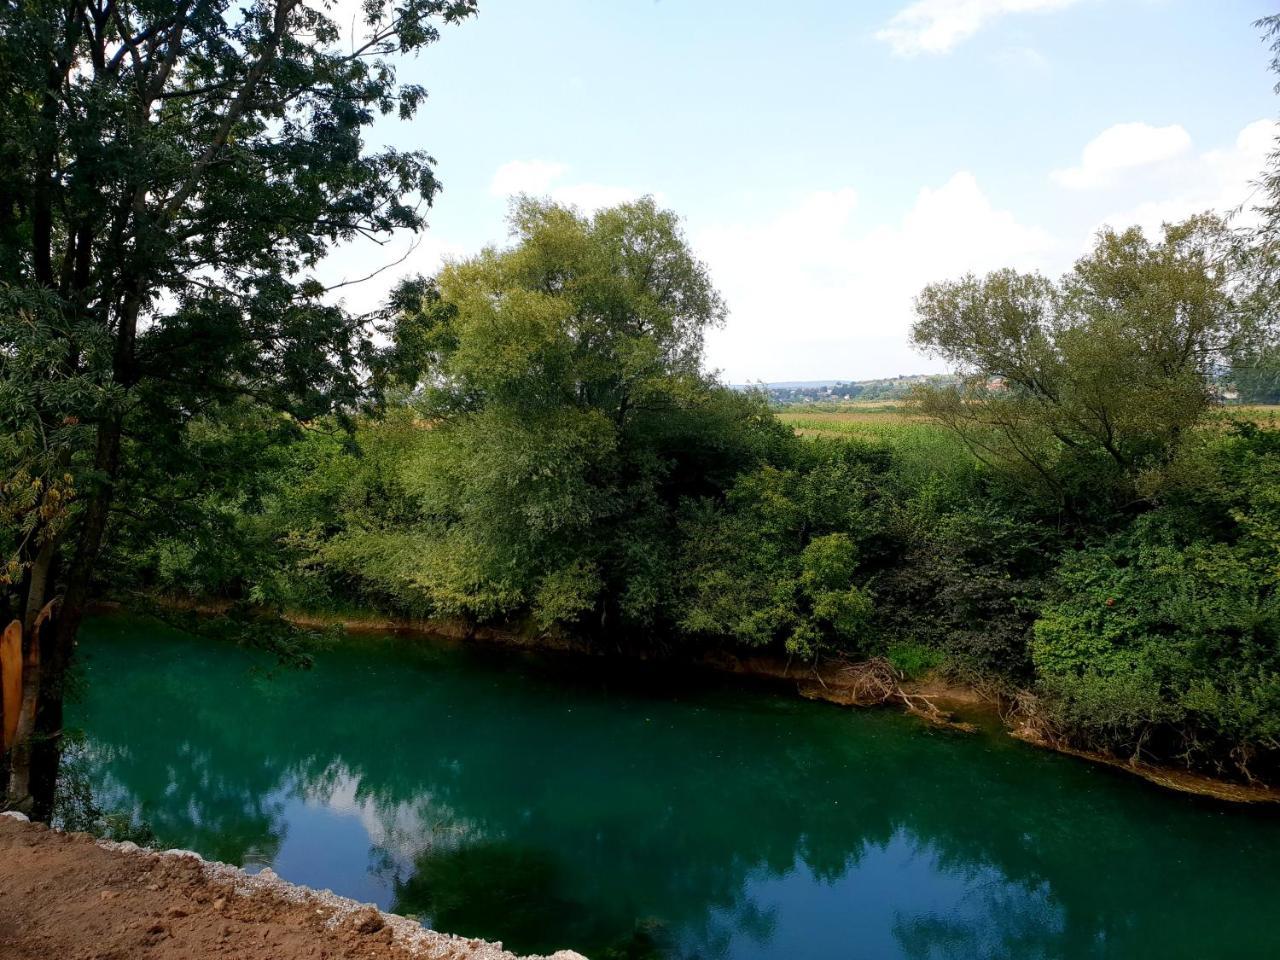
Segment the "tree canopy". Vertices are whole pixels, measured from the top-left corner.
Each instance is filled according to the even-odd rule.
[[[917,396],[922,410],[953,428],[979,456],[1003,467],[1018,469],[1067,503],[1101,482],[1129,501],[1170,463],[1186,434],[1213,402],[1211,378],[1240,352],[1254,323],[1238,288],[1241,275],[1230,230],[1221,219],[1206,215],[1166,227],[1160,241],[1150,241],[1139,228],[1101,231],[1093,251],[1058,282],[1009,270],[931,285],[919,295],[913,337],[918,346],[951,362],[965,376],[957,387],[924,387]]]
[[[175,514],[195,491],[150,483],[184,471],[195,480],[238,466],[202,460],[190,427],[253,405],[288,416],[275,422],[280,430],[364,397],[374,351],[369,323],[332,303],[314,269],[338,243],[423,227],[425,210],[440,187],[425,150],[368,149],[366,135],[378,116],[412,117],[426,92],[396,78],[396,61],[437,41],[440,26],[472,15],[475,0],[366,0],[350,25],[337,23],[327,2],[264,0],[232,5],[191,0],[123,4],[116,0],[38,0],[0,3],[0,302],[4,303],[0,432],[4,434],[0,515],[16,524],[5,563],[6,605],[31,625],[48,599],[60,599],[56,627],[43,632],[42,727],[60,728],[61,681],[106,531],[115,518],[152,498],[175,494]]]
[[[676,217],[646,198],[588,215],[552,203],[522,197],[512,205],[512,245],[450,264],[434,279],[413,282],[400,291],[393,355],[415,372],[413,408],[421,426],[400,480],[419,500],[428,523],[412,530],[396,526],[350,535],[333,549],[350,551],[349,566],[373,568],[373,556],[408,538],[415,544],[392,574],[438,612],[484,616],[530,614],[546,626],[588,617],[626,629],[653,624],[673,588],[666,563],[673,553],[677,509],[682,499],[718,493],[779,434],[759,402],[718,387],[701,372],[703,333],[723,319],[724,306],[684,239]]]

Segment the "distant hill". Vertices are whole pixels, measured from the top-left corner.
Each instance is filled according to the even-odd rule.
[[[781,406],[819,402],[888,401],[905,399],[913,387],[928,382],[940,384],[954,382],[954,376],[918,374],[867,380],[785,381],[739,385],[735,385],[735,389],[757,389],[766,391],[772,403]]]

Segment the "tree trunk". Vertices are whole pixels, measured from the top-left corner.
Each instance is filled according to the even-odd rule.
[[[35,742],[33,738],[39,694],[41,688],[40,637],[41,628],[48,625],[50,605],[33,620],[29,629],[24,630],[24,648],[19,718],[14,747],[11,753],[5,785],[8,806],[26,808],[32,805],[32,759]]]
[[[69,568],[65,590],[57,616],[39,632],[39,680],[35,706],[33,735],[25,742],[28,749],[21,771],[15,759],[10,786],[11,795],[16,789],[15,781],[21,776],[35,819],[47,821],[52,814],[61,753],[66,675],[73,657],[76,636],[88,603],[93,571],[101,549],[111,505],[119,462],[122,426],[122,415],[112,414],[99,427],[94,467],[107,479],[91,497],[82,520],[75,555]]]

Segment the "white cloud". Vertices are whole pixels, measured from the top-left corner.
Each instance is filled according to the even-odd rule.
[[[708,361],[731,381],[877,377],[942,370],[940,363],[917,354],[908,344],[915,295],[928,283],[1007,266],[1056,275],[1091,244],[1094,231],[1105,222],[1121,228],[1138,223],[1154,237],[1163,223],[1209,209],[1225,211],[1258,203],[1254,184],[1276,144],[1280,123],[1261,119],[1245,127],[1229,146],[1198,152],[1166,135],[1163,150],[1147,150],[1143,177],[1126,180],[1124,194],[1136,205],[1103,217],[1114,194],[1062,194],[1040,224],[1029,224],[1014,212],[996,207],[972,172],[958,172],[943,184],[921,189],[908,208],[888,223],[867,223],[854,189],[813,192],[771,215],[692,230],[693,247],[707,263],[731,310],[727,326],[708,337]],[[1089,170],[1123,169],[1095,160]]]
[[[1163,223],[1177,221],[1208,209],[1226,213],[1240,209],[1239,223],[1248,224],[1254,219],[1252,209],[1260,200],[1256,185],[1280,136],[1280,123],[1262,118],[1244,127],[1230,146],[1181,157],[1166,164],[1162,170],[1158,194],[1129,207],[1110,213],[1101,222],[1119,228],[1138,224],[1152,237],[1157,236]]]
[[[537,160],[526,161],[515,160],[504,164],[496,171],[490,186],[490,193],[495,196],[504,197],[522,193],[537,194],[544,194],[553,183],[564,175],[568,169],[564,164]]]
[[[901,10],[876,35],[877,39],[890,45],[895,54],[901,56],[945,53],[975,34],[990,21],[1009,14],[1058,10],[1074,5],[1082,0],[917,0]]]
[[[591,211],[637,199],[643,193],[635,188],[583,182],[553,186],[548,193],[552,199],[558,202],[575,206],[585,211]]]
[[[560,163],[537,160],[515,160],[504,164],[496,171],[490,186],[490,193],[495,196],[506,197],[524,193],[539,196],[547,196],[558,202],[575,206],[584,211],[589,212],[639,198],[644,192],[631,187],[590,182],[564,182],[570,168]],[[661,194],[654,195],[661,203]]]
[[[879,376],[938,368],[910,349],[908,338],[914,297],[926,283],[1007,265],[1029,270],[1041,266],[1054,250],[1053,240],[1045,231],[1020,223],[1012,213],[995,208],[971,173],[960,171],[939,187],[923,189],[899,222],[879,227],[858,222],[858,196],[852,189],[812,193],[765,222],[726,224],[694,233],[695,249],[706,260],[731,309],[728,325],[708,338],[709,361],[731,380]]]
[[[1098,135],[1083,148],[1080,165],[1055,171],[1051,175],[1053,180],[1069,189],[1084,190],[1110,186],[1124,172],[1164,162],[1187,152],[1192,144],[1191,136],[1180,124],[1158,127],[1139,122],[1115,124]]]

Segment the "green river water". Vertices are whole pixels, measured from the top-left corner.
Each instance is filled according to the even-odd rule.
[[[80,651],[88,683],[69,720],[86,735],[75,769],[103,808],[128,811],[153,829],[158,843],[256,869],[269,865],[282,877],[417,916],[436,929],[494,940],[523,953],[573,948],[596,960],[611,958],[1207,958],[1280,957],[1280,816],[1176,796],[1119,773],[1021,745],[1005,737],[936,731],[893,711],[850,711],[715,677],[673,679],[656,671],[397,639],[350,640],[319,654],[310,672],[281,668],[263,654],[192,638],[141,620],[111,616],[85,624]]]

